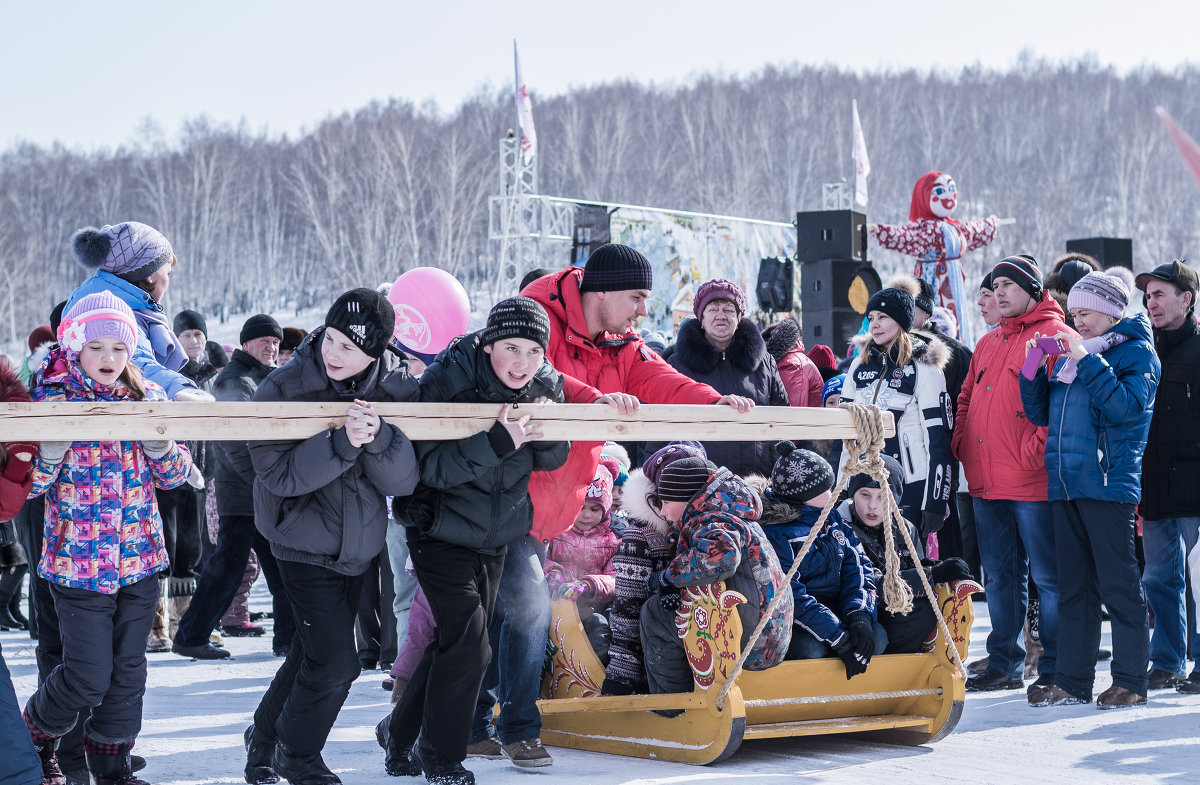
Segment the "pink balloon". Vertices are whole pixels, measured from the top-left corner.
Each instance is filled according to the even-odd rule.
[[[470,315],[470,303],[465,289],[452,275],[441,269],[430,267],[420,267],[406,271],[393,284],[387,297],[394,307],[396,314],[394,336],[406,349],[424,354],[435,355],[444,349],[455,338],[467,332]]]

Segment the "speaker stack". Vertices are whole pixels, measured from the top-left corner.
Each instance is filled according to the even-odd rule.
[[[1095,259],[1106,269],[1113,266],[1122,266],[1132,270],[1132,240],[1128,238],[1094,237],[1068,240],[1066,244],[1067,252],[1087,254]]]
[[[830,346],[839,358],[844,356],[849,341],[859,331],[869,298],[882,288],[880,277],[867,258],[867,236],[865,215],[851,210],[798,212],[796,217],[797,243],[796,257],[800,263],[801,297],[801,318],[806,345],[824,344]]]

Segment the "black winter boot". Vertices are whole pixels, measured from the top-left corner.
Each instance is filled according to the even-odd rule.
[[[247,758],[244,774],[246,782],[252,785],[268,785],[279,782],[279,777],[272,767],[272,757],[276,746],[272,743],[265,741],[255,734],[255,727],[252,723],[244,732],[244,743],[247,754]]]
[[[325,764],[320,754],[303,755],[287,748],[283,743],[277,740],[273,756],[273,768],[277,775],[286,779],[293,785],[341,785],[341,781]]]
[[[382,719],[376,726],[375,731],[377,742],[385,751],[385,771],[391,776],[419,776],[422,772],[422,767],[411,755],[412,747],[403,747],[393,740],[390,735],[390,722],[391,714]]]
[[[88,769],[91,772],[96,785],[150,785],[133,775],[130,753],[133,742],[104,743],[90,737],[84,732],[84,751]]]
[[[20,564],[0,569],[0,629],[9,630],[17,629],[22,630],[28,629],[28,622],[20,612],[19,607],[22,582],[28,569],[28,565]]]
[[[448,760],[442,757],[433,749],[418,744],[413,746],[413,755],[416,761],[420,763],[428,782],[437,785],[475,785],[475,779],[472,772],[464,768],[460,762]]]

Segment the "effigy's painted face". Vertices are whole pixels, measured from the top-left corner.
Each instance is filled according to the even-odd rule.
[[[942,174],[935,181],[931,190],[930,203],[930,208],[933,213],[940,218],[948,218],[956,206],[958,193],[956,184],[953,178],[946,174]]]

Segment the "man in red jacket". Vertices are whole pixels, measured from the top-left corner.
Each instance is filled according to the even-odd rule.
[[[992,285],[1001,316],[1000,325],[978,341],[959,399],[952,449],[963,465],[973,503],[981,559],[986,575],[986,595],[993,629],[987,640],[988,671],[967,681],[967,690],[1021,689],[1025,654],[1020,639],[1027,608],[1027,581],[1031,570],[1040,598],[1041,640],[1045,650],[1039,661],[1039,678],[1030,688],[1031,694],[1053,683],[1057,644],[1057,574],[1053,525],[1048,498],[1044,457],[1047,429],[1033,426],[1025,416],[1017,378],[1025,358],[1027,341],[1036,335],[1051,336],[1067,329],[1061,308],[1043,287],[1041,274],[1033,257],[1022,255],[1002,259],[992,271]]]
[[[641,402],[671,404],[726,404],[747,412],[754,402],[739,396],[726,396],[679,373],[645,345],[633,328],[638,319],[647,314],[645,303],[652,289],[652,271],[648,260],[633,247],[607,243],[593,251],[584,268],[569,267],[531,282],[520,293],[539,302],[550,317],[551,335],[546,357],[565,377],[564,394],[568,403],[607,403],[624,415],[635,411]],[[541,718],[536,706],[550,616],[549,595],[542,571],[547,543],[571,526],[583,502],[583,497],[598,464],[602,442],[574,442],[565,466],[553,472],[534,472],[529,485],[534,514],[532,534],[508,546],[491,633],[493,658],[483,685],[468,748],[468,756],[506,757],[520,767],[546,766],[554,762],[540,742]],[[501,707],[496,738],[491,731],[492,706],[498,696]]]

